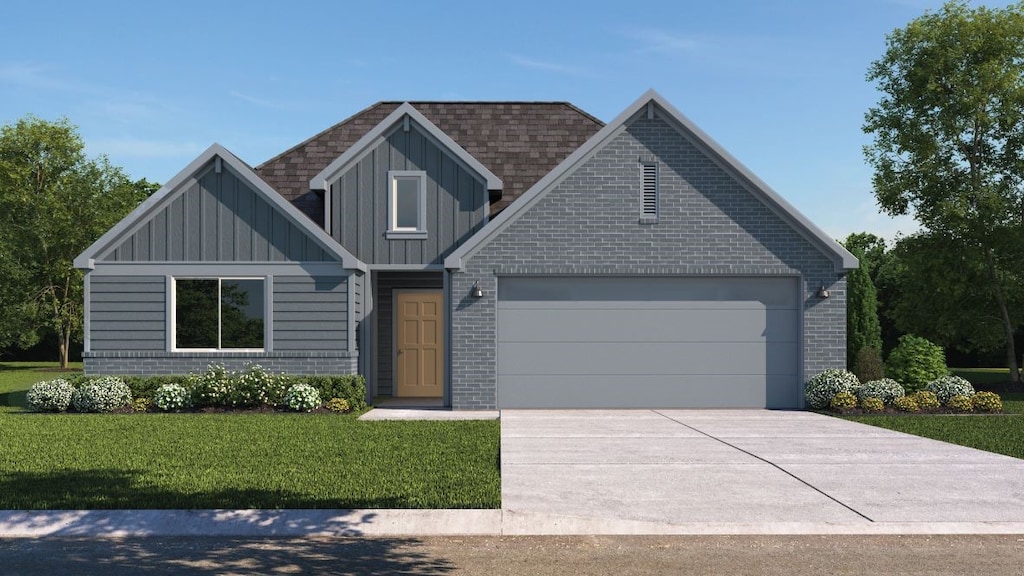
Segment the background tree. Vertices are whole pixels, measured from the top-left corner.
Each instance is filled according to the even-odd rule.
[[[848,238],[845,245],[862,263],[860,267],[849,271],[847,277],[847,367],[852,370],[861,351],[865,348],[872,348],[880,353],[882,348],[881,331],[879,322],[877,293],[869,273],[863,250]]]
[[[105,157],[90,159],[85,156],[83,142],[76,130],[66,119],[50,122],[30,116],[0,128],[0,303],[4,306],[0,321],[0,346],[18,345],[23,347],[32,344],[49,330],[57,336],[61,366],[66,369],[71,339],[81,333],[83,314],[82,273],[72,267],[72,259],[151,193],[154,185],[144,180],[133,182],[118,168],[111,166]]]
[[[1013,336],[1020,320],[1009,303],[1008,293],[1020,280],[1017,274],[1024,258],[1024,45],[1024,4],[1012,5],[1004,9],[970,8],[963,2],[949,2],[939,12],[929,12],[888,36],[884,56],[871,64],[867,78],[875,83],[882,94],[878,104],[867,112],[864,130],[874,138],[864,151],[874,171],[873,183],[880,208],[892,215],[913,214],[944,252],[957,250],[969,255],[981,267],[975,294],[992,302],[991,315],[997,317],[1012,381],[1020,382]]]

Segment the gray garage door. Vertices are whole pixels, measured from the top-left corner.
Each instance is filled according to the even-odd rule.
[[[796,407],[800,404],[799,351],[799,292],[796,278],[679,278],[505,277],[499,279],[498,324],[498,406],[510,408]]]

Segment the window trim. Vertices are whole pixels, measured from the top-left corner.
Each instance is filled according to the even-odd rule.
[[[658,222],[660,211],[660,167],[658,161],[653,158],[639,158],[640,174],[640,214],[639,219],[641,224],[652,224]],[[649,170],[653,173],[649,182]],[[653,206],[653,211],[649,210]]]
[[[168,322],[168,347],[171,352],[193,353],[198,352],[221,353],[257,353],[268,352],[272,350],[272,322],[271,309],[273,284],[271,276],[228,276],[183,274],[185,275],[167,275],[168,291],[168,308],[167,312]],[[221,282],[225,280],[258,280],[263,282],[263,347],[257,348],[178,348],[176,337],[177,315],[177,280],[216,280],[218,284],[218,344],[221,344],[222,333],[221,318]]]
[[[391,239],[426,239],[427,235],[426,224],[426,171],[420,170],[389,170],[387,174],[387,229],[384,237]],[[399,179],[415,178],[417,182],[418,203],[417,228],[401,228],[397,226],[397,183]]]

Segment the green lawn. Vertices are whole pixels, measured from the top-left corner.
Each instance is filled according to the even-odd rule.
[[[499,429],[498,421],[404,421],[360,422],[353,417],[328,414],[39,414],[22,411],[24,393],[32,382],[52,378],[58,374],[32,371],[40,365],[0,365],[0,400],[8,406],[0,412],[0,509],[221,508],[496,508],[500,506]]]
[[[1004,412],[1011,415],[919,415],[896,416],[892,415],[852,416],[846,418],[851,420],[885,428],[1024,459],[1024,393],[1003,393],[1002,397],[1004,402]],[[1010,379],[1006,368],[954,369],[953,373],[967,379],[977,386],[1005,382]]]
[[[59,364],[52,362],[0,362],[0,413],[18,411],[25,407],[25,394],[32,384],[40,381],[58,378],[66,374],[77,374],[81,372],[82,363],[71,363],[71,369],[68,373],[59,371]]]

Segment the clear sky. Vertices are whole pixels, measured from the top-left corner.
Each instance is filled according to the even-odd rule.
[[[917,228],[909,217],[896,220],[878,214],[861,148],[869,139],[860,131],[864,113],[879,97],[864,77],[869,63],[881,55],[887,33],[942,3],[938,0],[672,0],[459,2],[425,1],[292,1],[11,0],[0,14],[0,122],[9,123],[29,113],[48,120],[65,116],[79,127],[90,155],[104,154],[134,177],[164,183],[215,141],[254,166],[379,100],[516,100],[569,101],[608,122],[650,87],[661,94],[830,235],[839,239],[851,232],[868,231],[890,238]]]

